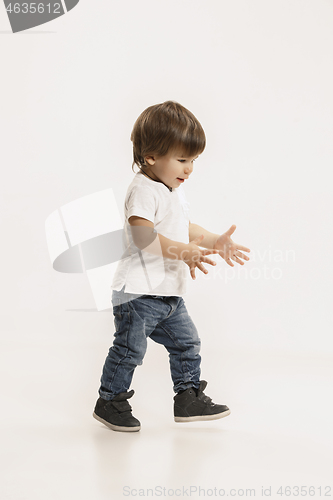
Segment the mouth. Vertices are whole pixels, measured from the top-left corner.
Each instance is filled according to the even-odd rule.
[[[185,179],[179,178],[177,178],[178,181],[183,182],[184,182]]]

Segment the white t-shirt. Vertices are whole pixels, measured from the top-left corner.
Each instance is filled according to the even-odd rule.
[[[163,183],[150,179],[140,171],[135,176],[128,188],[124,205],[125,218],[123,238],[124,257],[119,262],[114,276],[111,288],[120,291],[125,284],[125,292],[145,295],[181,296],[186,293],[186,287],[188,274],[187,265],[181,260],[163,257],[161,252],[159,256],[137,248],[133,241],[130,225],[128,219],[132,216],[141,217],[153,222],[155,232],[175,241],[189,243],[189,204],[186,199],[182,185],[171,190]],[[154,242],[160,242],[157,236]]]

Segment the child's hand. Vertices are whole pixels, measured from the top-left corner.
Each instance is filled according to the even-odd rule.
[[[219,253],[218,249],[202,249],[198,246],[204,237],[204,235],[201,235],[187,244],[186,246],[186,250],[183,250],[181,254],[182,260],[189,266],[192,279],[196,279],[195,272],[195,268],[197,267],[207,275],[208,271],[200,262],[204,262],[212,265],[216,265],[216,262],[204,256],[214,253]]]
[[[213,249],[218,249],[218,252],[223,259],[232,267],[235,265],[231,262],[231,259],[240,264],[244,266],[244,262],[241,259],[249,260],[249,257],[240,252],[239,249],[250,253],[250,249],[241,245],[235,243],[231,240],[230,235],[236,230],[236,225],[232,225],[228,230],[217,239]]]

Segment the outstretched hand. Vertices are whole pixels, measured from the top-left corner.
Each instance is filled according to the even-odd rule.
[[[228,230],[217,239],[215,244],[213,248],[218,250],[219,255],[226,261],[226,263],[232,267],[235,265],[230,261],[232,260],[244,266],[244,262],[240,259],[249,260],[249,257],[243,254],[240,250],[247,252],[251,250],[244,246],[234,243],[230,237],[236,229],[236,225],[232,225]]]
[[[199,247],[200,244],[204,237],[204,235],[199,236],[190,242],[186,246],[186,250],[183,251],[181,256],[183,261],[189,266],[192,279],[196,279],[195,273],[195,269],[197,268],[204,273],[207,274],[208,270],[203,266],[202,262],[215,266],[216,262],[210,259],[206,256],[210,254],[217,254],[220,252],[216,249],[203,249]]]

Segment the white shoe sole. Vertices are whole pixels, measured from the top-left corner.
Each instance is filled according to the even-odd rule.
[[[97,415],[96,415],[94,411],[93,416],[94,418],[105,425],[111,429],[115,431],[126,432],[136,432],[140,430],[141,428],[141,426],[129,427],[121,426],[117,426],[108,422]]]
[[[174,417],[174,421],[179,423],[183,422],[184,423],[188,422],[205,421],[220,419],[229,415],[232,411],[228,410],[221,413],[212,415],[193,416],[185,417]]]

